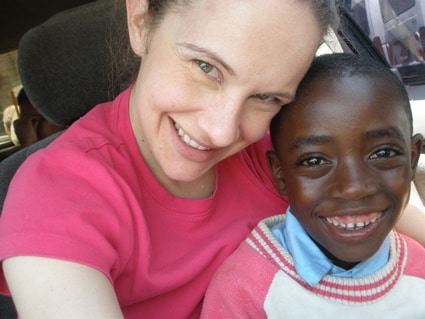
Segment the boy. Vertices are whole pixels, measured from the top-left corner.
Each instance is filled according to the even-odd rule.
[[[280,194],[288,196],[290,207],[287,214],[264,219],[218,271],[213,278],[204,303],[203,318],[340,318],[360,318],[376,314],[384,318],[425,318],[425,249],[413,240],[392,230],[409,199],[410,185],[422,146],[422,135],[412,136],[412,118],[408,97],[403,85],[393,73],[380,64],[348,54],[333,54],[316,58],[298,90],[296,102],[283,107],[271,124],[270,133],[276,151],[268,154],[269,166]]]

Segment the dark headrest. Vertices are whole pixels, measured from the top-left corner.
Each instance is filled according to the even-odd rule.
[[[117,12],[113,6],[113,0],[100,0],[56,14],[42,24],[28,31],[21,40],[18,49],[18,64],[21,80],[29,99],[36,109],[48,120],[58,125],[68,125],[83,115],[95,105],[113,99],[119,90],[120,83],[111,83],[111,69],[110,40],[114,36],[116,24],[126,20],[124,7]]]

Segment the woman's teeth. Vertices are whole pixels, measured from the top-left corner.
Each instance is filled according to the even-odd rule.
[[[184,143],[193,148],[204,151],[207,150],[209,149],[200,145],[195,141],[190,138],[182,129],[178,124],[179,123],[174,123],[174,125],[176,129],[179,136]]]
[[[375,223],[378,218],[379,217],[375,217],[369,220],[358,222],[352,222],[346,223],[338,222],[337,220],[329,218],[326,218],[326,221],[331,224],[339,228],[347,230],[359,230],[371,224]]]

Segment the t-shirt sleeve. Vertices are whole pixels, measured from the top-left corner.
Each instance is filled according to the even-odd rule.
[[[126,187],[124,181],[114,174],[114,170],[95,158],[90,158],[86,152],[71,145],[62,148],[48,147],[48,156],[43,156],[44,150],[35,153],[22,165],[13,179],[5,202],[0,225],[0,260],[14,256],[34,256],[55,258],[81,263],[101,271],[111,281],[121,262],[125,262],[125,256],[132,248],[131,219],[126,212],[130,210],[121,208],[128,203],[128,195],[124,195],[122,189]]]

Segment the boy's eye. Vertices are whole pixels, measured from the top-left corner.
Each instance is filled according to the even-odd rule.
[[[305,159],[300,162],[300,165],[308,167],[312,167],[321,165],[328,164],[329,162],[321,158],[317,157],[311,157],[306,159]]]
[[[388,158],[393,157],[400,154],[401,153],[397,151],[392,149],[380,149],[370,156],[371,159]]]

